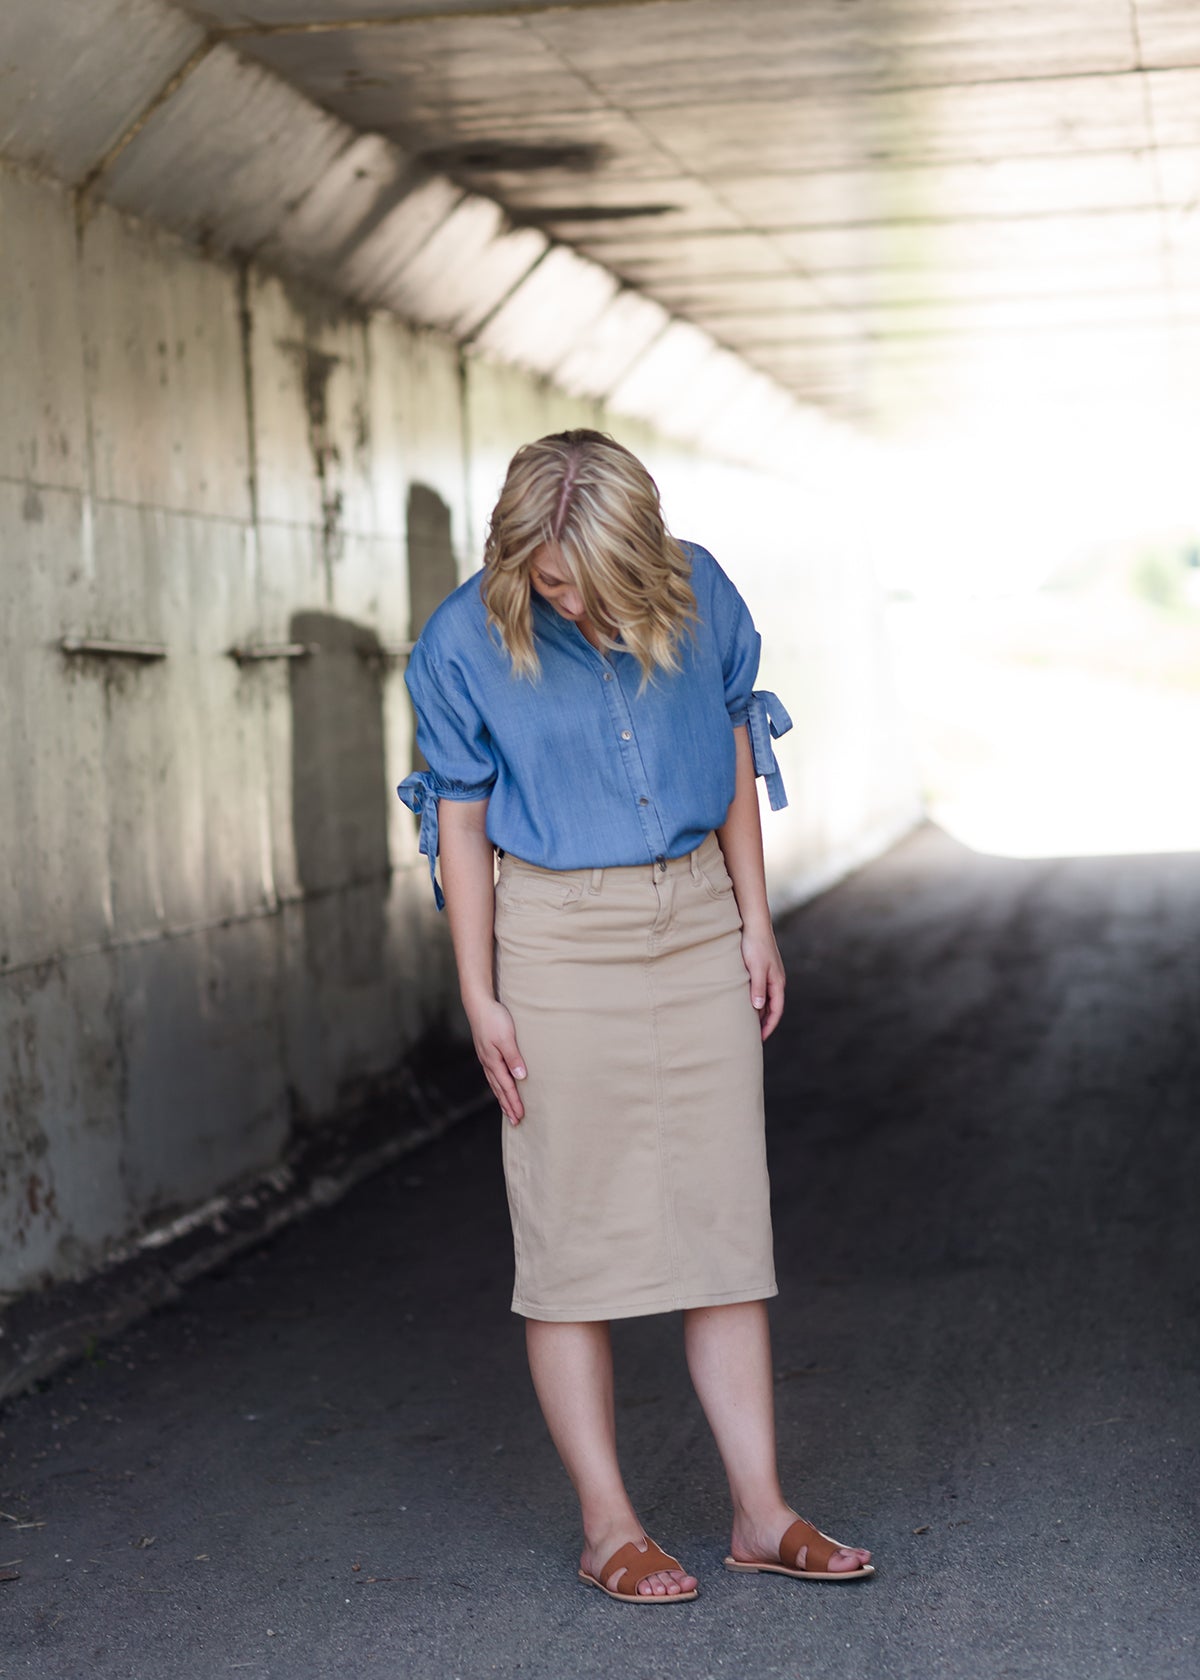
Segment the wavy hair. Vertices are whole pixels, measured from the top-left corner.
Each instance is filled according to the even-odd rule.
[[[536,679],[540,672],[532,621],[530,568],[533,557],[545,546],[556,548],[607,651],[619,643],[639,661],[643,687],[657,672],[680,669],[679,643],[698,615],[687,556],[665,527],[657,485],[637,457],[606,434],[587,428],[548,435],[517,450],[491,517],[485,544],[482,594],[490,623],[510,656],[515,675]]]

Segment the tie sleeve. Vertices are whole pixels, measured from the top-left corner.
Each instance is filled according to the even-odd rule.
[[[788,732],[792,726],[791,717],[775,694],[765,690],[756,690],[751,693],[747,719],[756,775],[764,778],[771,809],[776,810],[786,807],[788,803],[781,772],[771,744],[772,740]]]
[[[439,846],[438,804],[442,798],[462,803],[488,799],[498,775],[490,735],[461,678],[419,641],[409,660],[405,678],[417,716],[417,742],[430,768],[410,774],[397,788],[402,802],[420,818],[419,852],[428,858],[435,899],[440,910],[445,900],[435,872]]]

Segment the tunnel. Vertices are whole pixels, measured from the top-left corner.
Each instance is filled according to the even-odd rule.
[[[714,1675],[1189,1677],[1196,1673],[1196,1278],[1200,849],[1200,18],[1170,0],[54,0],[10,0],[0,21],[0,565],[5,818],[0,827],[0,1592],[14,1619],[2,1674],[261,1676]],[[763,816],[768,888],[790,974],[789,1012],[766,1061],[779,1282],[775,1379],[784,1451],[834,1521],[870,1536],[882,1566],[868,1593],[710,1594],[688,1627],[621,1629],[572,1598],[570,1497],[533,1408],[504,1295],[509,1246],[491,1103],[472,1055],[448,935],[398,782],[422,765],[404,673],[437,604],[475,571],[508,458],[526,440],[575,426],[610,432],[647,462],[676,536],[705,543],[736,582],[764,636],[762,676],[795,725],[774,744],[790,803]],[[702,1419],[649,1323],[624,1330],[620,1424],[662,1510],[721,1546]],[[480,1507],[477,1530],[450,1517],[452,1495]]]

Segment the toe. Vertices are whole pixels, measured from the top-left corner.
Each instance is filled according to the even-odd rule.
[[[638,1592],[644,1596],[677,1596],[681,1593],[694,1590],[697,1583],[695,1578],[688,1575],[681,1571],[656,1572],[639,1583]]]
[[[870,1557],[870,1552],[857,1548],[841,1548],[830,1560],[828,1567],[831,1572],[842,1572],[850,1570],[856,1570],[864,1566]]]

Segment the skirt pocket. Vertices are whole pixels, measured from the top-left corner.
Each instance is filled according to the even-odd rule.
[[[495,905],[507,914],[520,914],[524,912],[562,910],[577,902],[583,895],[583,883],[577,879],[569,879],[550,871],[540,872],[506,869],[502,863],[495,890]]]
[[[697,856],[697,869],[701,883],[709,897],[715,900],[727,899],[733,895],[733,884],[724,861],[723,855],[717,845],[709,856]]]

